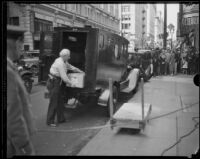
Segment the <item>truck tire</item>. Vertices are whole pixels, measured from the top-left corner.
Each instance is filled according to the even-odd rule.
[[[116,106],[119,98],[119,91],[117,87],[115,86],[113,86],[113,114],[114,114],[116,110]],[[107,105],[107,116],[110,117],[110,100],[109,102],[110,98],[108,98]]]

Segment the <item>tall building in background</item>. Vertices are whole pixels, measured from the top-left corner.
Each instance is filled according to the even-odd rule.
[[[154,35],[155,47],[163,48],[163,39],[162,39],[164,24],[164,20],[162,16],[162,12],[161,11],[157,11],[155,21],[155,31]]]
[[[143,48],[154,47],[155,29],[156,8],[156,4],[122,4],[121,7],[121,31],[122,35],[130,41],[129,47],[129,51],[134,51],[134,48]]]
[[[156,4],[147,4],[147,43],[149,47],[153,48],[155,43],[155,27],[156,17],[157,11]]]
[[[59,27],[57,26],[66,27],[74,27],[72,26],[80,27],[84,27],[85,25],[89,25],[95,28],[100,28],[106,30],[110,32],[120,34],[119,25],[120,25],[119,20],[119,9],[118,4],[25,4],[21,3],[7,2],[7,23],[14,25],[24,26],[27,30],[24,35],[24,49],[31,51],[39,51],[40,39],[40,35],[39,37],[41,31],[53,31],[53,27]]]
[[[199,51],[199,4],[186,5],[184,4],[179,4],[179,9],[177,25],[178,26],[177,31],[177,38],[178,40],[183,42],[187,36],[189,38],[193,46]],[[184,43],[179,47],[187,49],[187,45],[188,44]]]

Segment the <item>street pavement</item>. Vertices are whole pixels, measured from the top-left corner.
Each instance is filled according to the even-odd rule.
[[[74,110],[66,110],[65,115],[67,122],[60,124],[57,128],[52,128],[46,125],[46,117],[48,108],[49,100],[44,98],[44,93],[46,88],[45,85],[38,85],[36,77],[34,80],[33,88],[30,95],[32,104],[32,111],[34,115],[37,129],[37,132],[31,137],[36,151],[36,155],[43,156],[75,156],[85,145],[93,136],[101,130],[99,128],[90,130],[84,128],[91,127],[104,125],[108,121],[108,117],[106,117],[106,108],[105,110],[98,106],[91,106],[93,107],[85,106],[81,107]]]
[[[199,127],[188,136],[181,139],[181,141],[172,148],[165,152],[164,150],[166,150],[176,143],[181,137],[193,130],[194,126],[199,120],[199,88],[193,84],[193,76],[181,75],[175,76],[164,76],[154,77],[148,82],[144,84],[144,99],[145,103],[152,103],[152,111],[150,115],[150,120],[147,124],[144,130],[139,133],[134,133],[134,130],[124,129],[117,129],[111,130],[109,126],[109,122],[107,123],[107,127],[102,128],[95,137],[90,140],[87,144],[78,154],[78,156],[161,156],[161,154],[164,156],[186,156],[190,157],[199,147]],[[140,90],[128,101],[129,103],[141,101],[141,89],[137,89]],[[165,116],[161,116],[173,111],[176,112]],[[193,105],[189,108],[186,108],[190,105]],[[192,121],[193,117],[198,117],[193,119]]]

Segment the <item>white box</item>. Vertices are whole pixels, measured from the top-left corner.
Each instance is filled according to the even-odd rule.
[[[69,73],[68,76],[71,81],[72,81],[75,86],[75,87],[79,88],[83,88],[84,87],[84,83],[85,73]]]

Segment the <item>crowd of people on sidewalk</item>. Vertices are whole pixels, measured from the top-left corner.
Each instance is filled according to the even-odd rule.
[[[177,73],[181,73],[189,75],[191,75],[195,74],[199,72],[199,54],[194,47],[190,47],[190,49],[181,53],[179,49],[169,49],[169,48],[165,50],[163,49],[157,49],[156,48],[155,53],[152,54],[151,59],[151,65],[153,65],[153,72],[152,76],[167,75],[177,75]]]

